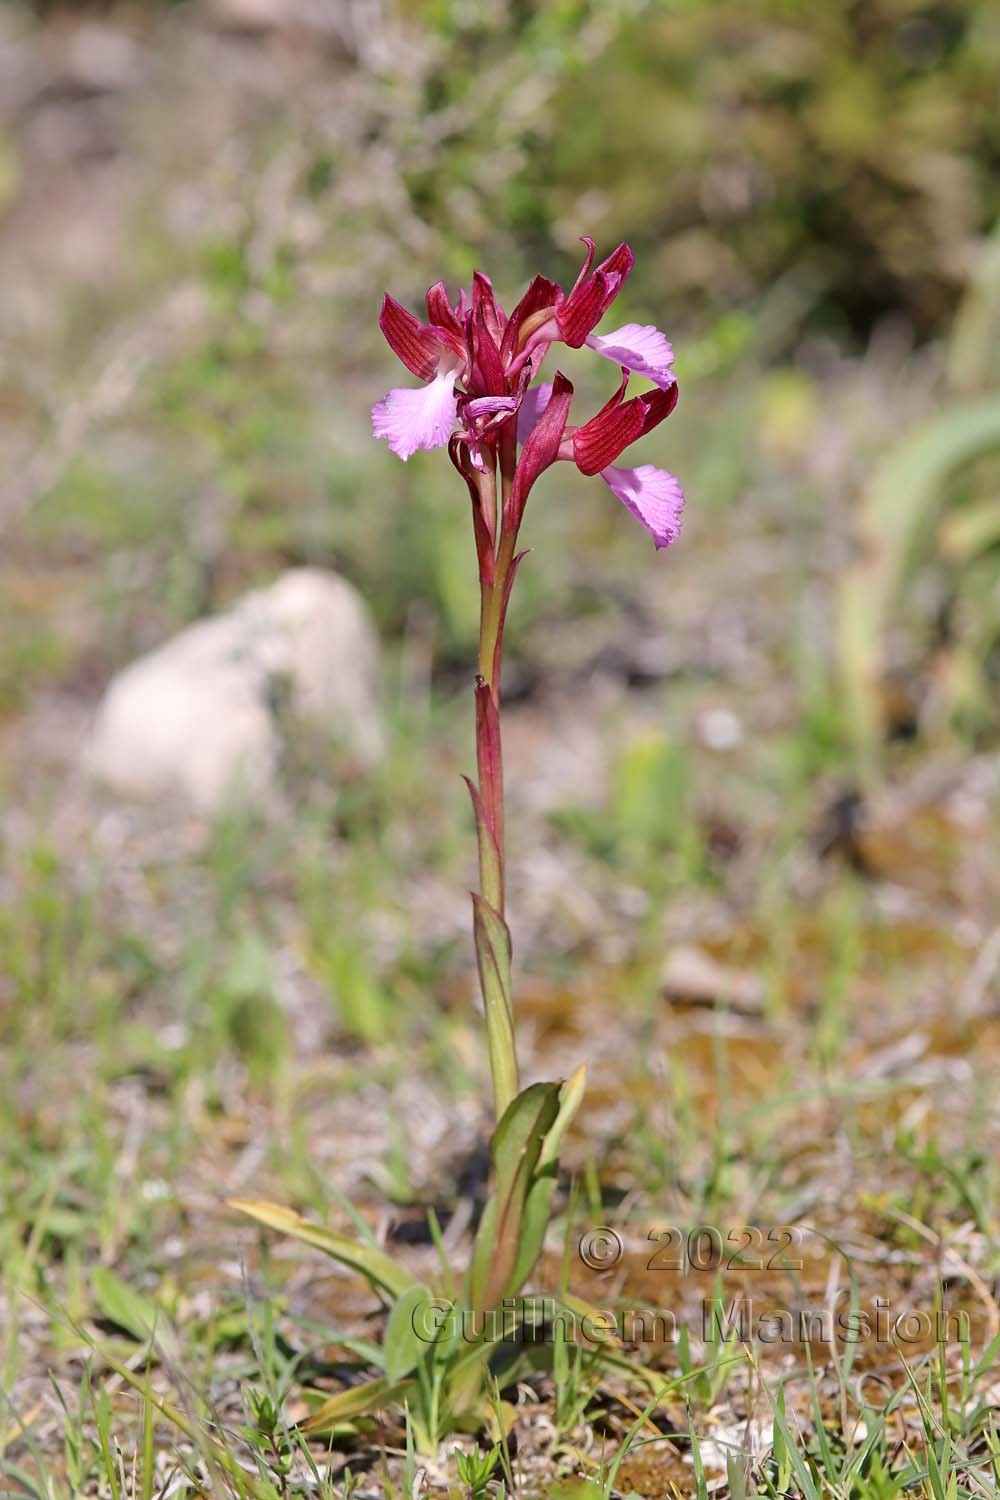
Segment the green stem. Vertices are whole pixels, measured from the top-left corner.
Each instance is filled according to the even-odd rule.
[[[516,1051],[510,969],[510,945],[505,923],[505,849],[503,775],[500,747],[500,685],[504,607],[516,545],[516,533],[502,528],[503,505],[496,507],[495,478],[490,475],[489,486],[494,516],[500,529],[493,561],[492,577],[481,579],[481,599],[478,677],[490,697],[477,709],[477,755],[480,798],[489,818],[487,834],[480,830],[479,853],[480,893],[499,920],[498,929],[506,935],[503,942],[487,931],[478,917],[476,933],[496,1118],[500,1118],[519,1090],[519,1072]],[[503,502],[509,492],[516,456],[516,444],[512,432],[499,443]],[[485,972],[481,946],[488,945]]]

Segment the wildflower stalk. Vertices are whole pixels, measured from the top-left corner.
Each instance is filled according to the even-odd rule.
[[[514,443],[500,442],[502,501],[497,517],[495,470],[480,476],[480,514],[501,527],[496,547],[480,548],[480,630],[476,701],[478,796],[473,795],[479,846],[479,899],[473,898],[473,923],[497,1122],[520,1090],[511,977],[511,941],[505,918],[505,844],[503,771],[500,719],[500,688],[504,619],[515,567],[516,528],[505,525],[512,470],[504,461],[514,456]]]
[[[372,408],[373,430],[405,462],[416,450],[447,446],[452,463],[465,480],[471,500],[481,593],[480,637],[476,690],[477,785],[468,782],[475,812],[479,853],[479,891],[473,895],[474,937],[483,1001],[497,1124],[519,1093],[511,978],[511,939],[505,916],[504,796],[500,730],[501,674],[504,621],[518,563],[517,538],[528,495],[537,478],[557,460],[572,462],[582,474],[599,477],[662,548],[678,536],[684,497],[674,476],[649,464],[622,469],[614,463],[623,451],[669,416],[678,398],[671,344],[656,327],[629,323],[602,336],[594,332],[633,268],[632,251],[623,243],[595,268],[593,240],[585,239],[587,258],[570,292],[543,276],[536,276],[508,318],[497,301],[488,277],[476,271],[470,297],[463,291],[453,306],[441,281],[427,290],[425,324],[386,294],[379,324],[394,353],[423,386],[394,388]],[[551,383],[533,384],[550,346],[560,343],[576,349],[585,344],[620,369],[620,386],[595,416],[580,425],[568,422],[574,386],[557,370]],[[653,389],[628,398],[627,389],[632,373],[652,382]]]

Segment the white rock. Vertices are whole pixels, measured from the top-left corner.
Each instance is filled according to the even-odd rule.
[[[117,795],[138,800],[182,799],[205,813],[215,813],[232,797],[266,801],[277,791],[285,727],[293,721],[339,745],[368,766],[378,761],[384,748],[379,705],[379,648],[368,610],[354,587],[332,573],[307,568],[290,570],[269,587],[250,593],[224,614],[194,624],[117,675],[106,690],[85,753],[89,773]]]
[[[727,708],[710,708],[700,714],[696,722],[696,731],[701,744],[706,748],[717,751],[725,751],[737,748],[742,743],[744,735],[743,726],[739,718]]]

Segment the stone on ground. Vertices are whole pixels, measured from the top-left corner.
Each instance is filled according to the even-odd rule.
[[[270,800],[279,790],[288,737],[304,730],[311,744],[341,749],[365,767],[376,763],[384,747],[379,701],[379,646],[369,611],[355,588],[335,573],[305,567],[286,572],[272,585],[246,595],[225,613],[195,623],[120,672],[110,683],[99,709],[87,749],[87,766],[94,778],[119,797],[143,801],[182,800],[204,814],[218,813],[231,799]]]

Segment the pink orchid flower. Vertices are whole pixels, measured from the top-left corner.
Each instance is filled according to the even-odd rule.
[[[623,450],[668,416],[678,401],[672,348],[665,335],[652,325],[625,324],[603,335],[594,332],[626,281],[635,259],[624,243],[594,269],[595,242],[586,238],[587,258],[569,294],[543,276],[536,277],[508,318],[497,302],[489,278],[476,272],[470,298],[463,291],[453,307],[441,282],[430,288],[426,296],[427,322],[422,322],[386,294],[379,324],[395,355],[424,385],[393,389],[372,408],[373,430],[405,462],[417,451],[446,445],[472,494],[481,566],[489,570],[489,553],[496,544],[496,501],[484,501],[482,477],[495,475],[498,462],[505,479],[502,526],[519,524],[528,492],[540,473],[559,458],[571,461],[586,475],[600,475],[618,499],[647,529],[660,549],[679,536],[684,497],[676,477],[649,464],[624,469],[613,465]],[[578,426],[567,425],[574,387],[558,372],[553,383],[532,385],[551,345],[559,341],[575,349],[585,345],[619,366],[622,378],[618,391],[594,417]],[[654,390],[625,399],[630,373],[651,381]]]

